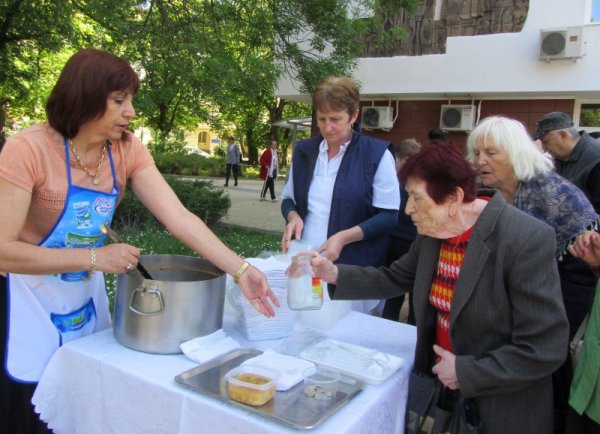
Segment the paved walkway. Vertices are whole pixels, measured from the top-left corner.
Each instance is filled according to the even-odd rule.
[[[259,179],[255,180],[248,180],[240,179],[237,187],[233,187],[233,180],[230,180],[229,187],[223,187],[224,182],[224,178],[209,178],[215,186],[222,187],[230,195],[231,201],[231,207],[228,214],[222,221],[224,224],[245,227],[265,232],[282,235],[284,227],[284,221],[280,211],[281,201],[279,197],[284,186],[284,179],[277,180],[275,183],[275,193],[277,197],[277,202],[265,201],[260,201],[260,193],[262,189],[264,181]],[[268,191],[266,197],[270,198]]]

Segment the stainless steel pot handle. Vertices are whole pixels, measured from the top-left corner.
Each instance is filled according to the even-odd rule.
[[[132,291],[129,303],[129,309],[135,313],[144,316],[150,316],[159,313],[164,310],[164,306],[162,294],[158,288],[153,288],[139,287]]]

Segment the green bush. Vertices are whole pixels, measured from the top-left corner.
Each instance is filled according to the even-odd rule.
[[[208,180],[185,180],[170,176],[165,176],[166,180],[187,209],[201,218],[209,227],[213,227],[222,217],[226,215],[231,205],[230,197],[222,189],[214,187]],[[142,204],[128,187],[123,200],[115,212],[114,223],[117,231],[122,233],[161,228],[162,226]]]
[[[180,175],[185,176],[220,177],[224,177],[226,165],[224,158],[214,157],[203,157],[195,154],[173,153],[153,153],[155,163],[160,172],[164,174]]]
[[[160,172],[164,174],[187,176],[214,177],[224,177],[226,169],[226,162],[225,158],[219,157],[204,157],[197,155],[177,152],[175,153],[153,153],[155,163]],[[243,163],[239,165],[240,177],[252,179],[257,178],[260,168],[258,165],[250,165]]]

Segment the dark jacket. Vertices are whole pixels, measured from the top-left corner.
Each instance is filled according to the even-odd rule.
[[[408,194],[402,185],[400,186],[401,206],[398,216],[398,223],[396,227],[390,232],[390,237],[408,241],[414,241],[417,234],[416,228],[410,216],[406,214],[406,204],[408,200]]]
[[[557,173],[570,181],[584,192],[594,207],[596,212],[600,214],[600,181],[600,150],[600,142],[591,137],[588,133],[583,133],[566,161],[555,160],[555,164]]]
[[[552,430],[553,410],[552,374],[565,361],[568,341],[568,325],[561,297],[560,286],[554,253],[555,239],[552,227],[507,204],[498,192],[485,191],[485,195],[493,197],[477,220],[467,248],[452,302],[450,317],[450,334],[456,357],[456,372],[462,395],[475,398],[487,434],[522,433],[550,434]],[[390,298],[404,292],[412,291],[417,330],[414,370],[429,374],[434,363],[436,311],[429,303],[430,290],[442,240],[418,235],[409,252],[388,268],[360,267],[340,265],[337,286],[328,285],[334,299]]]

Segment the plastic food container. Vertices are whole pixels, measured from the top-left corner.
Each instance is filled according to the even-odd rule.
[[[242,365],[231,370],[224,376],[227,383],[229,396],[232,400],[253,406],[262,406],[274,397],[275,393],[277,374],[268,371],[268,370],[250,365]]]
[[[340,373],[331,369],[320,367],[310,368],[304,371],[304,376],[305,394],[308,398],[312,398],[318,400],[328,400],[333,398],[336,396],[338,383],[341,377]]]

